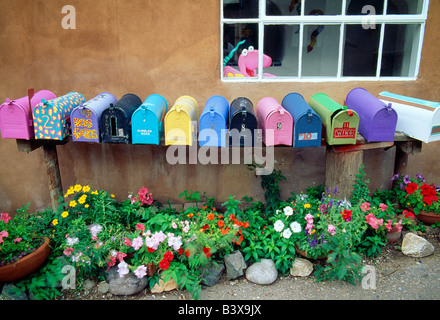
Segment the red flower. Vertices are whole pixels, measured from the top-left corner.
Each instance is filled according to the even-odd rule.
[[[184,250],[186,256],[189,257],[191,253],[190,252],[187,248],[185,251]]]
[[[433,201],[434,202],[438,201],[438,196],[426,196],[422,199],[427,205],[431,205]]]
[[[211,214],[208,214],[207,219],[209,220],[213,220],[215,217],[213,213],[209,213]]]
[[[421,191],[422,190],[421,194],[428,197],[432,197],[436,196],[436,189],[431,186],[425,184],[420,187]]]
[[[205,230],[209,229],[209,225],[207,224],[206,224],[201,228],[204,230]]]
[[[412,212],[407,210],[403,210],[403,214],[405,215],[405,218],[415,218],[414,212],[413,214]]]
[[[203,251],[207,258],[209,258],[211,256],[210,249],[210,248],[205,247],[204,246]]]
[[[153,248],[147,247],[147,251],[150,253],[154,252],[156,250]]]
[[[164,270],[167,270],[169,268],[169,264],[170,264],[168,260],[164,258],[165,259],[162,259],[159,263],[159,267]]]
[[[405,189],[408,194],[412,194],[414,192],[418,189],[418,185],[415,183],[410,182],[405,188]]]
[[[178,253],[180,255],[184,254],[183,253],[183,249],[181,248],[179,248]]]
[[[353,220],[352,219],[351,214],[352,216],[352,212],[351,210],[343,209],[345,210],[341,212],[343,219],[348,222],[349,221]]]
[[[174,257],[174,256],[171,251],[167,251],[163,256],[165,260],[166,259],[168,261],[172,261]]]

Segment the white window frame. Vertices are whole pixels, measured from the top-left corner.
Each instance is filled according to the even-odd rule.
[[[398,15],[386,14],[386,9],[388,4],[388,0],[384,0],[383,14],[373,15],[346,15],[344,9],[344,13],[340,15],[329,15],[325,16],[308,15],[304,15],[304,8],[305,2],[301,1],[301,15],[295,16],[270,16],[266,15],[266,0],[259,0],[259,18],[224,18],[223,7],[223,0],[220,0],[220,34],[221,80],[226,83],[233,82],[333,82],[360,81],[415,81],[418,77],[426,22],[428,15],[429,0],[424,0],[422,12],[419,14],[400,14]],[[253,23],[258,24],[259,37],[258,39],[259,47],[264,48],[264,29],[265,25],[300,25],[299,42],[298,69],[298,76],[267,77],[263,79],[263,50],[259,50],[259,65],[257,77],[223,77],[223,36],[224,24],[239,24],[242,23]],[[340,32],[338,62],[338,71],[336,77],[318,77],[302,76],[303,29],[305,25],[340,25]],[[381,26],[376,76],[342,76],[345,25],[350,24],[357,24],[368,23],[373,19],[374,23]],[[407,77],[399,76],[380,76],[380,68],[382,59],[383,43],[385,28],[385,24],[415,24],[420,25],[419,45],[417,49],[417,57],[414,76]],[[345,8],[348,0],[342,0],[342,8]]]

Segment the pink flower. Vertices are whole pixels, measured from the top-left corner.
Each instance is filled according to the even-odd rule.
[[[133,272],[136,276],[138,278],[143,278],[146,274],[147,269],[146,266],[142,265],[140,266]]]
[[[370,210],[370,203],[366,202],[365,202],[363,203],[362,203],[360,207],[363,212],[365,212],[369,210]]]
[[[0,213],[0,220],[3,221],[7,224],[11,218],[8,213]]]
[[[3,237],[8,237],[9,235],[7,231],[4,230],[0,232],[0,243],[4,242],[3,241]]]
[[[392,229],[392,222],[389,218],[389,220],[387,220],[387,222],[386,226],[385,226],[388,231],[391,231]]]
[[[387,209],[387,205],[383,203],[382,202],[379,206],[382,211],[386,211]]]
[[[16,237],[18,238],[14,239],[14,243],[17,243],[21,241],[23,239],[20,237]]]
[[[151,205],[153,201],[152,194],[153,193],[148,193],[148,189],[144,187],[141,187],[138,192],[139,200],[140,200],[142,204]]]
[[[328,225],[328,231],[332,236],[335,235],[335,226],[331,225]]]
[[[120,262],[124,261],[123,260],[127,255],[127,254],[120,252],[119,251],[116,255],[116,259]]]
[[[376,230],[380,227],[379,226],[383,225],[383,219],[378,219],[373,215],[375,214],[370,213],[364,218],[366,218],[366,222],[372,227]]]
[[[143,244],[143,240],[141,236],[137,236],[139,237],[134,238],[132,242],[132,246],[136,251],[140,249],[141,248]]]
[[[313,215],[312,216],[309,212],[305,217],[304,219],[309,223],[312,223],[314,218]]]
[[[131,246],[131,241],[127,236],[124,241],[124,244],[127,246]]]
[[[136,230],[144,231],[145,229],[145,225],[141,223],[137,223],[136,226]]]
[[[73,253],[74,249],[75,248],[69,247],[68,247],[63,251],[63,255],[64,254],[67,256],[69,256]]]

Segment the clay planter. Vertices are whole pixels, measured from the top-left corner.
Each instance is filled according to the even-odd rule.
[[[295,246],[295,252],[304,258],[309,259],[313,259],[309,257],[308,257],[305,251],[303,251],[299,250],[298,246]],[[319,256],[315,259],[320,260],[326,260],[328,257],[328,255],[324,255],[326,256]]]
[[[386,239],[391,243],[399,241],[401,237],[401,229],[399,232],[396,227],[393,227],[391,230],[386,233]]]
[[[440,214],[436,214],[423,211],[420,211],[420,214],[416,215],[417,219],[427,224],[435,224],[436,222],[440,222]]]
[[[50,244],[50,239],[45,237],[44,242],[37,250],[29,254],[17,261],[2,267],[0,267],[0,282],[11,282],[22,278],[30,274],[39,269],[46,261],[49,255],[50,251],[49,242]]]

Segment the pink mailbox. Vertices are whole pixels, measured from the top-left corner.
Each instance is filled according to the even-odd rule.
[[[275,145],[286,145],[291,146],[293,139],[293,119],[290,113],[285,110],[275,98],[271,97],[265,97],[258,102],[256,108],[258,128],[262,129],[262,138],[266,146]],[[272,130],[273,135],[270,135],[268,130]]]
[[[29,95],[15,100],[6,99],[6,102],[0,105],[0,131],[2,138],[23,139],[28,140],[34,137],[34,129],[31,109],[32,110],[42,99],[48,100],[56,98],[56,95],[50,91],[46,90],[40,90],[32,96],[29,106]]]

